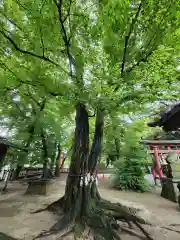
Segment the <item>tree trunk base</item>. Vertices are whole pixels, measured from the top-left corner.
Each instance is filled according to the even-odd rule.
[[[5,184],[1,192],[3,194],[9,193],[8,192],[8,187],[7,189],[8,185],[8,181],[6,180]]]
[[[53,178],[53,174],[51,170],[52,169],[47,168],[45,169],[44,169],[42,177],[44,179],[52,179]]]
[[[9,192],[8,191],[7,187],[3,187],[2,191],[1,189],[1,194],[5,194]]]
[[[87,214],[80,216],[82,217],[73,216],[71,210],[63,215],[63,217],[48,231],[42,233],[33,239],[41,239],[45,240],[56,239],[60,239],[65,236],[71,232],[75,237],[76,240],[78,236],[86,240],[85,234],[92,235],[94,240],[121,240],[120,235],[122,231],[128,232],[127,231],[128,228],[130,232],[130,235],[139,236],[143,239],[153,240],[149,233],[143,228],[141,224],[147,224],[143,220],[139,218],[129,211],[128,208],[124,207],[117,203],[115,204],[105,200],[97,200],[95,204],[92,204],[91,208]],[[33,213],[41,212],[45,210],[48,210],[52,212],[62,214],[63,210],[64,201],[64,197],[55,202],[50,205],[44,209],[39,210]],[[142,234],[137,231],[133,229],[133,224],[140,230]],[[129,225],[125,228],[122,222],[125,222]],[[123,226],[121,229],[121,224]]]
[[[25,193],[25,195],[46,195],[49,187],[49,180],[41,179],[39,180],[29,180],[28,183],[28,187]]]
[[[54,173],[55,177],[60,177],[60,169],[59,164],[56,164],[55,171]]]
[[[164,180],[162,183],[162,187],[161,196],[166,199],[176,203],[177,202],[177,198],[173,183],[173,181],[171,180]]]

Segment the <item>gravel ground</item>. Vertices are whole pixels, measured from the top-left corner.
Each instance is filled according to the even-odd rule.
[[[54,182],[47,196],[24,196],[24,193],[27,186],[17,182],[9,185],[9,192],[5,195],[0,195],[0,240],[14,240],[11,238],[5,238],[2,234],[6,234],[19,240],[31,240],[42,231],[47,230],[58,220],[59,217],[46,211],[33,215],[31,212],[43,207],[58,199],[64,192],[65,181],[62,179]],[[167,226],[171,224],[179,224],[176,228],[180,230],[180,212],[178,210],[177,205],[160,197],[160,188],[154,189],[154,193],[146,193],[122,192],[110,189],[106,178],[105,180],[100,180],[99,187],[100,192],[103,197],[114,202],[120,202],[128,206],[133,206],[143,210],[139,212],[143,218],[157,225],[153,227],[149,226],[144,226],[154,238],[158,240],[180,240],[180,234],[160,228],[160,226]],[[123,240],[134,240],[139,238],[123,234],[122,237]],[[67,239],[73,239],[70,235]]]

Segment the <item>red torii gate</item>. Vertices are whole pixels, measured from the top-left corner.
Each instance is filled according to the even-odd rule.
[[[153,175],[154,181],[156,178],[156,174],[158,173],[160,180],[163,176],[163,174],[162,167],[160,161],[160,154],[167,154],[170,152],[175,152],[178,154],[180,154],[180,140],[142,140],[141,142],[145,145],[149,146],[150,150],[148,150],[148,153],[154,154],[154,160],[155,160],[153,168]],[[179,149],[173,149],[171,148],[175,146],[175,147],[179,147]],[[167,149],[160,149],[160,147],[167,147]]]

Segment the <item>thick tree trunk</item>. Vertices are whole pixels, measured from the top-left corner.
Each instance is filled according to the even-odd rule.
[[[6,193],[8,191],[7,187],[8,185],[8,181],[10,177],[11,173],[11,166],[7,173],[5,178],[5,182],[4,186],[2,190],[2,193]]]
[[[65,213],[70,213],[72,218],[81,217],[86,209],[84,205],[86,196],[87,188],[88,161],[89,145],[89,128],[88,113],[84,104],[78,104],[76,107],[76,125],[74,143],[73,150],[69,172],[67,180],[66,185],[64,200],[65,203],[64,208]]]
[[[98,108],[96,116],[95,131],[92,145],[88,161],[88,168],[91,174],[92,174],[96,173],[96,169],[99,162],[100,162],[100,158],[102,149],[103,131],[104,127],[104,114],[103,110],[99,109]]]
[[[67,214],[70,213],[72,218],[78,218],[83,216],[87,216],[91,210],[92,201],[99,199],[99,194],[96,187],[97,178],[96,177],[96,169],[100,159],[102,139],[103,137],[104,113],[98,108],[96,120],[94,137],[92,147],[89,155],[89,126],[88,113],[85,106],[83,104],[79,104],[76,108],[76,123],[75,136],[74,147],[70,166],[69,173],[66,185],[64,200],[64,210]]]
[[[0,172],[3,165],[6,154],[8,150],[8,146],[4,144],[0,144]]]
[[[58,153],[56,158],[55,169],[55,177],[59,177],[60,175],[60,158],[61,150],[60,143],[57,144],[57,149]]]
[[[45,135],[43,127],[41,130],[41,134],[42,148],[43,152],[42,150],[43,165],[43,169],[42,178],[49,178],[50,176],[49,177],[48,162],[48,155],[47,144]]]
[[[114,138],[116,150],[116,159],[117,161],[120,156],[120,143],[119,139],[117,139],[116,137]]]
[[[55,146],[54,144],[55,148],[53,149],[55,149],[52,154],[51,159],[51,161],[50,168],[53,173],[55,162],[56,164],[56,158],[57,144],[58,144],[56,140],[55,142]]]
[[[124,220],[131,226],[130,220],[143,232],[147,239],[152,240],[148,233],[140,226],[141,220],[132,214],[132,210],[119,204],[113,204],[105,200],[101,199],[97,189],[96,180],[96,172],[97,166],[100,160],[101,148],[103,135],[104,117],[104,112],[100,109],[97,110],[95,130],[92,147],[89,155],[89,130],[88,113],[84,104],[78,104],[76,107],[76,121],[75,138],[72,157],[68,176],[66,184],[65,194],[62,198],[48,206],[47,208],[36,211],[37,213],[47,209],[60,214],[60,208],[62,208],[64,212],[64,217],[62,218],[47,232],[41,234],[35,239],[44,238],[42,240],[49,239],[49,235],[54,234],[55,239],[59,239],[73,229],[75,230],[75,240],[76,238],[76,230],[81,234],[81,230],[75,229],[80,223],[83,228],[87,224],[93,231],[94,239],[111,240],[121,240],[117,231],[119,226],[115,220]],[[80,236],[84,239],[83,235]]]
[[[19,177],[19,175],[22,169],[22,165],[18,163],[15,170],[12,172],[12,175],[11,180],[17,180]]]

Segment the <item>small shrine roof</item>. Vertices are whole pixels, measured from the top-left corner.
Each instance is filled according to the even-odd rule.
[[[175,146],[180,145],[180,140],[141,140],[141,144],[142,143],[146,145],[162,146],[168,146],[166,145]]]
[[[176,102],[178,103],[168,106],[165,110],[165,111],[160,113],[160,117],[159,119],[149,123],[148,124],[149,127],[156,127],[158,126],[163,128],[163,130],[168,131],[175,131],[179,129],[180,127],[180,101]]]

